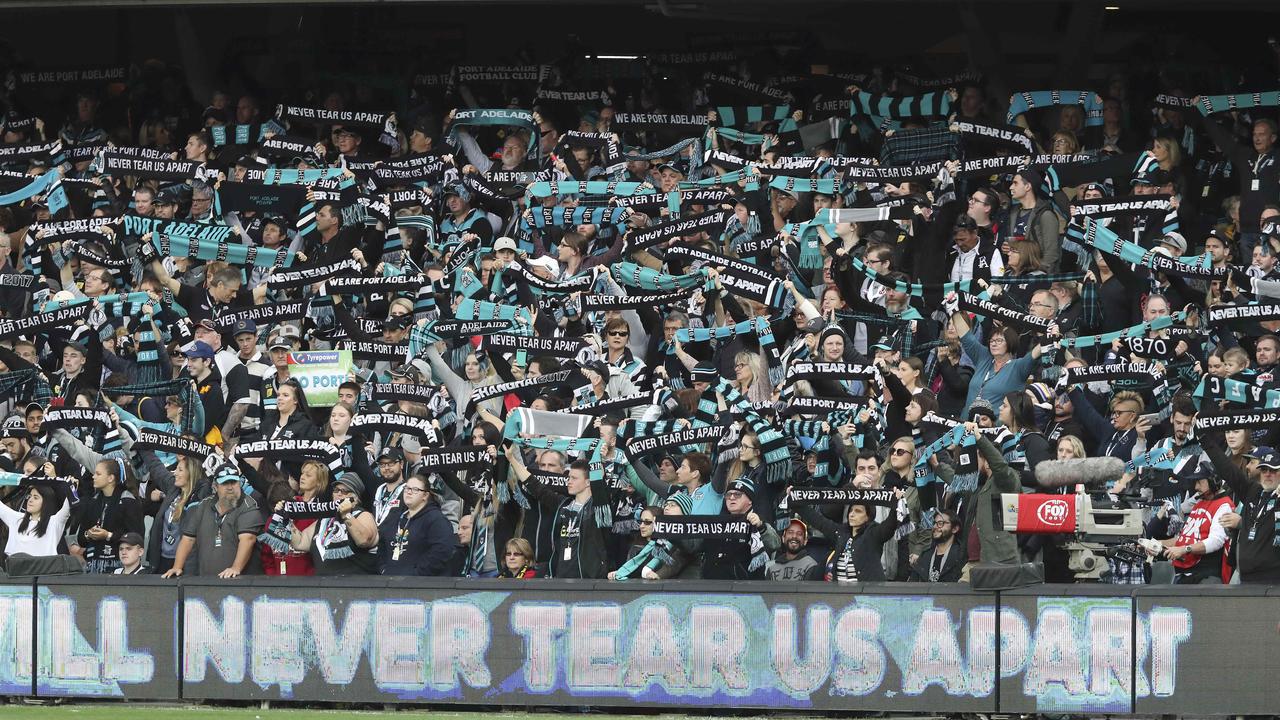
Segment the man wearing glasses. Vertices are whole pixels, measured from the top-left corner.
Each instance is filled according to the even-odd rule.
[[[403,471],[404,463],[402,451],[397,447],[383,447],[377,459],[378,472],[382,483],[373,491],[372,505],[376,522],[380,525],[401,506],[405,487]]]
[[[967,215],[974,220],[980,234],[987,238],[994,238],[998,236],[998,226],[992,217],[1001,207],[999,196],[989,188],[983,187],[974,191],[968,200]]]
[[[913,582],[959,582],[965,562],[965,554],[955,541],[959,528],[954,515],[947,511],[937,511],[931,533],[932,543],[928,551],[917,557],[913,557],[909,580]]]
[[[384,575],[417,576],[443,576],[447,574],[457,541],[452,524],[444,515],[434,497],[427,489],[425,478],[416,475],[403,483],[402,504],[379,523],[379,544],[378,555]]]

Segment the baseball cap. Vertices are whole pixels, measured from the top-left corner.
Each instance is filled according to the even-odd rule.
[[[198,321],[197,326],[198,327],[217,332],[220,331],[214,320],[207,318]]]
[[[1175,474],[1182,480],[1187,481],[1194,481],[1212,476],[1212,466],[1201,457],[1191,458],[1180,467],[1175,470]]]
[[[274,224],[283,231],[287,231],[290,227],[288,221],[283,216],[277,215],[268,215],[263,218],[263,226],[270,224]]]
[[[382,448],[377,458],[378,462],[386,459],[399,461],[403,459],[403,452],[399,447],[391,446],[387,446]]]
[[[202,358],[209,359],[214,357],[215,353],[210,345],[202,341],[195,341],[188,349],[184,351],[184,355],[189,358]]]
[[[816,317],[808,320],[803,331],[807,334],[820,334],[826,326],[826,322],[820,317]]]
[[[164,188],[153,197],[152,205],[175,205],[180,203],[180,197],[178,191],[171,188]]]
[[[558,275],[560,271],[559,263],[552,257],[546,255],[535,258],[526,261],[526,264],[531,267],[540,267],[554,275]]]
[[[601,360],[596,360],[583,365],[583,370],[591,370],[602,377],[607,382],[610,375],[608,364]]]
[[[118,545],[128,545],[141,547],[145,544],[142,536],[140,533],[131,531],[122,535],[118,541]]]
[[[391,370],[390,373],[393,377],[406,377],[420,379],[421,375],[420,370],[415,366],[409,363],[406,363]]]
[[[956,219],[954,225],[954,229],[957,230],[976,231],[978,227],[976,221],[972,217],[962,213]]]
[[[235,323],[233,330],[233,336],[237,336],[243,334],[257,334],[257,327],[255,322],[251,319],[245,319]]]
[[[393,315],[388,317],[384,322],[384,326],[393,329],[404,329],[412,325],[414,321],[413,315],[408,314],[402,315]]]
[[[223,465],[217,471],[214,478],[215,484],[226,484],[232,482],[242,483],[244,479],[233,465]]]
[[[809,534],[809,527],[801,518],[792,518],[789,522],[786,529],[789,529],[793,526],[798,526],[806,536]]]
[[[470,202],[471,197],[471,193],[461,182],[453,182],[445,186],[442,194],[443,198],[454,194],[464,201]]]
[[[421,133],[425,136],[431,138],[435,138],[439,137],[442,126],[438,119],[430,115],[423,115],[417,117],[413,123],[411,132],[415,131]]]
[[[268,341],[267,347],[268,351],[279,349],[292,350],[293,346],[291,340],[282,334],[275,334]]]
[[[1268,452],[1261,456],[1259,459],[1258,467],[1276,470],[1280,470],[1280,455],[1274,452]]]
[[[515,251],[517,247],[515,240],[509,237],[499,237],[495,242],[493,247],[494,251],[508,250]]]

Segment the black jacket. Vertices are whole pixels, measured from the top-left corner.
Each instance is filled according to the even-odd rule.
[[[1280,581],[1280,549],[1274,543],[1276,535],[1276,524],[1280,519],[1280,496],[1275,492],[1266,492],[1261,486],[1254,482],[1233,462],[1216,437],[1202,438],[1202,446],[1220,477],[1225,481],[1233,497],[1242,507],[1240,524],[1234,532],[1231,546],[1241,583],[1259,583],[1274,584]]]
[[[812,506],[805,506],[798,511],[803,520],[832,541],[832,552],[825,563],[827,581],[839,581],[837,566],[847,547],[858,580],[862,582],[884,582],[886,578],[881,560],[884,544],[892,539],[899,524],[897,509],[891,506],[888,518],[883,522],[870,521],[862,531],[853,537],[848,525],[831,521],[825,517]]]
[[[943,561],[941,572],[936,582],[958,582],[967,559],[965,549],[960,543],[961,538],[957,534]],[[930,582],[931,567],[934,559],[936,543],[933,543],[917,560],[911,567],[908,580],[912,582]]]
[[[605,579],[609,570],[607,536],[612,527],[597,525],[595,503],[589,500],[579,511],[570,509],[573,500],[541,484],[534,476],[525,485],[531,495],[549,512],[542,517],[545,523],[547,514],[551,514],[552,546],[548,577],[566,578]]]

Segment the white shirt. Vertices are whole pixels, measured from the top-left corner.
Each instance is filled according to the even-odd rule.
[[[29,522],[26,533],[20,533],[18,529],[25,515],[0,502],[0,520],[9,528],[9,534],[5,549],[6,554],[10,556],[21,552],[37,558],[58,555],[58,544],[61,539],[70,514],[70,502],[65,500],[61,509],[49,519],[46,531],[43,536],[34,535],[38,522]]]
[[[974,263],[978,255],[979,243],[968,251],[959,252],[951,268],[950,281],[959,282],[972,279]],[[990,261],[990,276],[996,276],[1003,275],[1003,262],[999,252],[993,252]]]

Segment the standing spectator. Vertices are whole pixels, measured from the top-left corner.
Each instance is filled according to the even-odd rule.
[[[183,515],[181,538],[172,567],[162,577],[181,577],[193,552],[199,563],[197,575],[230,579],[244,575],[261,573],[257,555],[254,551],[263,523],[258,505],[254,499],[243,494],[242,486],[246,481],[234,467],[223,465],[214,476],[215,495],[204,500]]]
[[[93,494],[74,507],[78,527],[77,546],[83,553],[86,564],[86,572],[110,574],[121,565],[116,553],[116,542],[127,532],[141,533],[144,529],[141,504],[132,490],[136,485],[127,462],[116,457],[109,457],[96,462],[93,473]]]
[[[5,547],[5,556],[11,556],[20,553],[36,557],[59,555],[58,547],[71,514],[71,506],[67,493],[55,479],[30,485],[25,501],[21,503],[22,511],[13,510],[8,504],[0,503],[0,520],[8,530],[8,537]],[[46,462],[44,468],[45,477],[53,478],[54,466]]]
[[[514,445],[509,446],[507,453],[511,466],[521,484],[527,488],[532,498],[554,513],[552,556],[548,576],[558,578],[585,578],[604,579],[608,573],[606,537],[611,528],[600,527],[597,523],[588,465],[585,461],[576,461],[569,466],[566,497],[544,485],[529,473]]]
[[[885,521],[875,522],[875,507],[861,503],[848,505],[844,523],[837,523],[828,519],[812,506],[805,506],[799,512],[808,525],[815,528],[832,541],[832,551],[826,561],[824,578],[829,582],[881,582],[886,579],[881,559],[884,545],[892,540],[905,512],[905,505],[901,504],[902,491],[897,489],[900,507],[891,509]]]
[[[450,560],[458,543],[452,525],[444,515],[435,497],[428,489],[426,478],[415,475],[404,482],[402,504],[390,512],[379,528],[378,556],[381,563],[381,571],[383,575],[442,576],[447,574]]]

